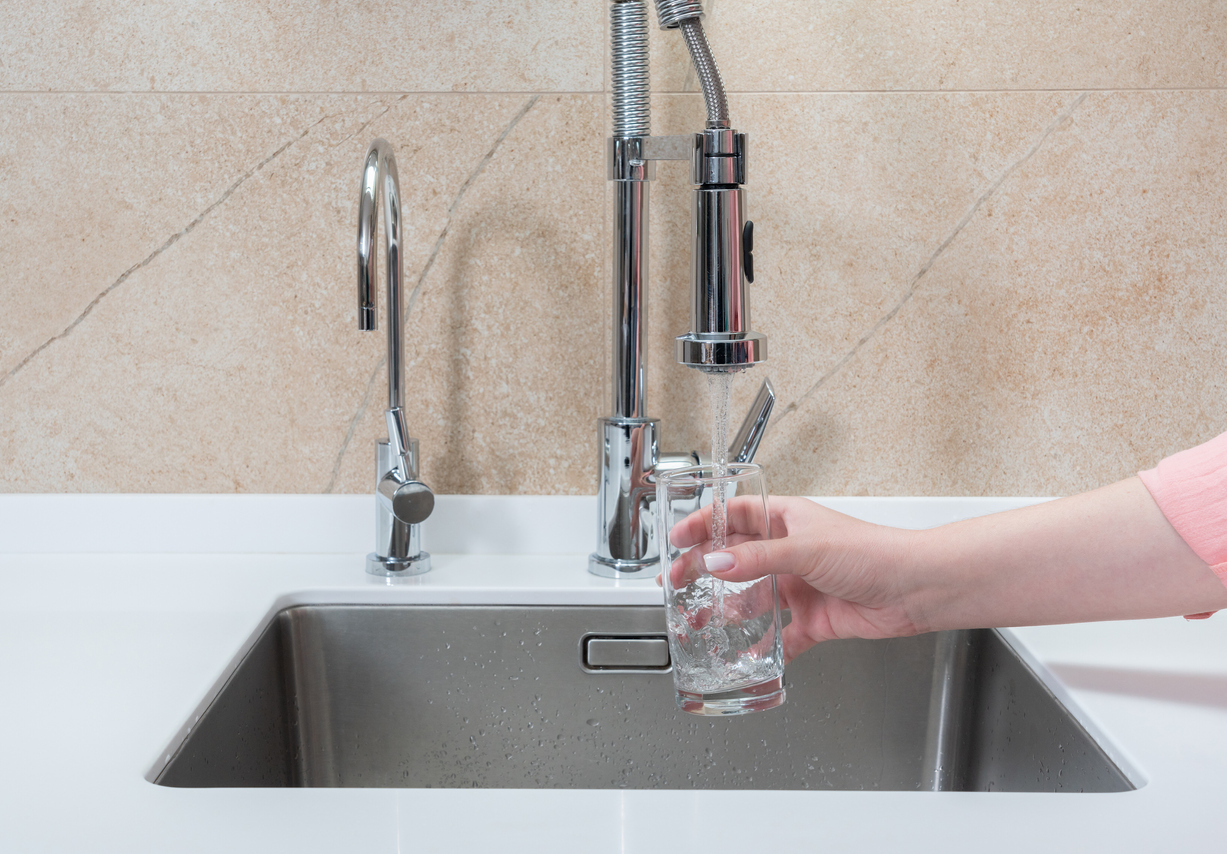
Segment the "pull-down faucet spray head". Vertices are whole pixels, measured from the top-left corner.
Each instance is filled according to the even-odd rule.
[[[744,220],[744,195],[741,185],[745,182],[747,145],[745,135],[726,128],[709,128],[696,135],[693,163],[694,198],[692,248],[692,305],[691,332],[676,338],[676,359],[681,363],[708,372],[737,371],[767,359],[767,337],[751,330],[748,284],[753,281],[752,250],[753,224]]]
[[[692,174],[695,191],[692,244],[692,320],[690,333],[677,338],[676,355],[678,362],[709,372],[737,371],[766,359],[766,337],[751,330],[747,284],[753,281],[752,250],[752,223],[745,222],[743,185],[746,179],[747,137],[730,128],[727,99],[721,77],[709,47],[701,24],[702,8],[700,0],[654,0],[661,29],[680,29],[699,78],[707,109],[706,128],[694,137]]]

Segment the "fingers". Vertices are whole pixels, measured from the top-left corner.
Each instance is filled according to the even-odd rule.
[[[777,579],[781,610],[789,609],[792,619],[782,630],[781,637],[785,662],[790,662],[799,655],[824,640],[823,636],[816,636],[812,629],[815,623],[820,622],[815,616],[826,608],[827,597],[800,579],[793,577],[785,577]]]
[[[809,636],[801,627],[794,623],[784,627],[781,636],[783,648],[784,660],[786,664],[790,662],[802,653],[816,645],[818,641]]]
[[[672,590],[679,590],[685,587],[704,573],[702,559],[697,548],[681,555],[672,562],[670,569],[670,586]]]
[[[703,508],[686,517],[672,528],[669,534],[669,541],[672,546],[679,549],[693,546],[710,539],[710,508]]]
[[[748,581],[768,575],[803,575],[811,570],[813,555],[808,555],[794,538],[786,538],[776,540],[749,540],[703,556],[706,570],[715,577],[732,582]]]
[[[806,499],[791,497],[767,497],[767,526],[762,517],[761,504],[757,496],[746,495],[732,498],[728,503],[728,525],[730,533],[737,532],[752,534],[762,537],[769,532],[770,538],[779,538],[789,535],[789,513],[807,515],[820,506]],[[710,503],[677,524],[670,533],[670,539],[676,548],[685,548],[711,539],[712,507]]]
[[[727,503],[727,524],[728,534],[741,533],[765,536],[768,532],[768,526],[764,518],[761,500],[755,495],[745,495],[732,497]],[[677,548],[686,548],[710,540],[712,535],[712,525],[713,505],[708,505],[695,512],[674,526],[669,535],[671,544]],[[783,530],[771,532],[777,536],[781,535]]]
[[[696,546],[685,552],[673,561],[670,568],[670,582],[672,589],[677,590],[682,588],[700,576],[709,574],[703,558],[711,551],[711,542],[707,541]],[[748,541],[748,536],[736,534],[729,538],[729,546],[737,545]]]

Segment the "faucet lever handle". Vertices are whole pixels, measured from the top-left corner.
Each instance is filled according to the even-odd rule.
[[[378,498],[386,504],[397,519],[406,524],[419,524],[431,515],[434,505],[434,496],[432,490],[425,484],[419,481],[402,477],[398,470],[394,469],[382,477],[377,487]]]
[[[765,378],[745,418],[741,424],[729,449],[729,458],[732,463],[752,463],[764,434],[775,403],[775,393],[769,378]]]

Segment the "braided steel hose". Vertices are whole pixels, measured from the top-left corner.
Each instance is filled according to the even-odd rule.
[[[614,137],[650,136],[650,117],[647,8],[643,0],[627,0],[614,3],[611,8],[611,42],[613,133]]]
[[[680,29],[694,65],[707,107],[707,128],[729,128],[728,104],[721,76],[705,36],[700,19],[703,13],[700,0],[654,0],[661,29]]]
[[[704,95],[707,111],[707,128],[729,128],[729,115],[726,94],[719,70],[712,55],[700,22],[698,18],[690,18],[680,22],[680,28],[690,54]]]

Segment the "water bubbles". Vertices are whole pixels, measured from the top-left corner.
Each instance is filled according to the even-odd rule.
[[[679,592],[679,612],[669,609],[667,614],[676,683],[679,689],[696,693],[710,693],[765,681],[778,676],[782,656],[778,637],[765,645],[760,640],[770,635],[774,614],[769,610],[756,617],[729,624],[707,618],[712,613],[711,598],[715,595],[708,578],[700,578],[686,589],[698,588],[684,600]]]

